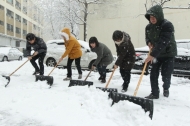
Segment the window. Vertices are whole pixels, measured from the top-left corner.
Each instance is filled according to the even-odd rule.
[[[26,30],[23,30],[23,35],[26,36],[27,32]]]
[[[3,10],[4,10],[4,6],[0,5],[0,9]]]
[[[21,10],[21,4],[16,0],[15,7],[20,10]]]
[[[37,28],[35,24],[33,24],[33,29],[36,30],[37,30]]]
[[[24,5],[23,8],[23,13],[27,14],[27,9]]]
[[[27,25],[27,20],[23,18],[23,24]]]
[[[0,20],[0,25],[4,26],[4,22]]]
[[[21,33],[21,29],[17,27],[16,28],[16,33],[19,34]]]
[[[7,15],[9,17],[13,18],[14,17],[14,13],[8,9],[7,10],[6,16]]]
[[[36,22],[37,19],[35,14],[34,13],[33,18]]]
[[[7,2],[13,5],[13,0],[7,0]]]
[[[7,23],[7,30],[13,32],[13,25],[11,25]]]
[[[16,21],[21,22],[21,16],[20,16],[16,14],[15,19]]]
[[[20,47],[20,41],[16,41],[16,47]],[[15,49],[15,51],[16,51],[16,50]]]

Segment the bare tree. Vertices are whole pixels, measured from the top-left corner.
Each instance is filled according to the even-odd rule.
[[[43,35],[51,38],[56,39],[60,38],[60,35],[58,34],[63,27],[68,27],[71,29],[71,33],[77,38],[79,34],[79,30],[78,26],[80,17],[80,10],[79,6],[77,2],[73,0],[43,0],[41,1],[37,1],[38,3],[41,7],[44,13],[44,24]]]
[[[145,7],[147,11],[147,5],[149,1],[151,5],[152,6],[157,5],[161,5],[163,9],[190,9],[190,4],[189,2],[188,6],[184,7],[179,6],[175,7],[168,6],[164,6],[164,4],[171,1],[172,0],[146,0]]]
[[[83,17],[83,21],[84,29],[83,27],[84,34],[83,32],[84,38],[83,37],[84,41],[86,41],[87,35],[87,20],[88,14],[94,13],[94,11],[90,12],[89,10],[89,6],[91,5],[98,4],[102,4],[106,2],[103,0],[77,0],[80,4],[82,16]]]

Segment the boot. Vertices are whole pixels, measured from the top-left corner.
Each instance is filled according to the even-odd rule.
[[[101,82],[104,83],[106,83],[106,79],[104,78],[102,78]]]
[[[121,91],[123,93],[127,92],[128,88],[128,85],[127,84],[123,84],[122,87],[123,87]]]
[[[163,93],[164,97],[169,97],[169,90],[164,90]]]
[[[36,71],[31,75],[35,75],[40,74],[40,71]]]
[[[67,77],[62,80],[64,81],[68,81],[73,79],[71,77]]]
[[[101,81],[103,77],[101,76],[97,79],[100,81]]]
[[[82,79],[82,74],[79,74],[78,79]]]
[[[151,93],[150,95],[145,97],[145,98],[150,99],[159,99],[159,96],[155,96]]]

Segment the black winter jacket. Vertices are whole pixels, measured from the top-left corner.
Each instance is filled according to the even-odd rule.
[[[177,54],[177,50],[174,33],[174,28],[173,24],[169,21],[165,19],[164,18],[163,10],[162,10],[161,6],[157,5],[155,6],[154,6],[148,10],[145,16],[147,19],[148,20],[150,21],[150,15],[154,16],[157,20],[157,22],[158,23],[154,24],[149,23],[146,27],[145,31],[146,35],[146,44],[148,45],[149,41],[153,46],[153,48],[151,53],[150,54],[151,56],[156,57],[175,57]]]
[[[47,48],[46,44],[43,40],[42,38],[36,37],[35,40],[36,41],[32,44],[30,44],[27,40],[26,47],[26,55],[29,56],[31,55],[31,51],[32,49],[36,52],[37,50],[38,54],[42,53],[46,53],[47,52]]]
[[[119,44],[115,44],[118,58],[117,59],[115,63],[115,65],[120,66],[120,69],[131,70],[133,68],[135,61],[135,50],[130,38],[129,34],[128,34],[124,32],[123,33],[123,37],[124,37],[122,42],[120,43],[122,44],[117,45]]]

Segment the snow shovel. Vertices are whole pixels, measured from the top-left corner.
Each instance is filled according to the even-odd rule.
[[[148,63],[145,63],[143,69],[143,71],[142,72],[136,88],[134,92],[134,94],[135,95],[131,96],[124,94],[112,92],[108,95],[111,99],[112,97],[113,102],[112,100],[112,106],[115,103],[119,102],[121,100],[127,100],[134,103],[139,105],[143,108],[145,112],[150,111],[149,117],[152,119],[153,115],[153,109],[154,105],[153,100],[143,98],[137,97],[136,96],[138,90],[144,74],[147,64]],[[150,53],[149,51],[149,53],[148,56]]]
[[[96,87],[96,88],[101,90],[105,92],[105,91],[110,92],[117,92],[117,89],[115,88],[107,88],[110,82],[113,75],[115,71],[115,67],[114,70],[113,70],[111,75],[105,87],[106,88],[100,87]]]
[[[30,60],[29,59],[26,61],[13,72],[8,76],[3,75],[3,77],[5,77],[8,81],[6,85],[4,86],[7,87],[7,86],[10,82],[10,76],[12,75],[19,69],[26,63]],[[33,57],[33,56],[32,55],[32,57]]]
[[[42,81],[47,80],[47,84],[51,85],[50,86],[50,88],[53,84],[53,77],[51,76],[49,76],[57,66],[61,61],[59,61],[54,67],[51,71],[47,76],[40,75],[36,75],[36,81],[41,80]]]
[[[88,85],[89,88],[92,84],[93,86],[93,82],[89,81],[86,81],[92,70],[92,68],[86,77],[84,81],[78,80],[70,80],[69,86],[68,87],[75,86],[79,85],[77,86],[83,86]]]

